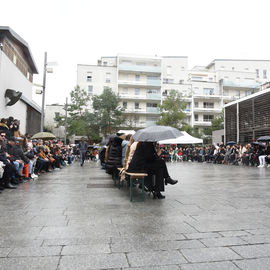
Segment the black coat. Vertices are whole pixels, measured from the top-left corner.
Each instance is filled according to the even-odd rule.
[[[149,142],[139,142],[135,151],[132,159],[130,163],[128,168],[128,172],[147,172],[147,165],[158,159],[158,156],[154,147],[153,143]]]
[[[108,156],[108,160],[106,163],[106,169],[110,170],[113,169],[122,167],[122,142],[123,140],[119,137],[114,137],[109,148]]]

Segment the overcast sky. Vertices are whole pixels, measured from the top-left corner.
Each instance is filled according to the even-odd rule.
[[[0,0],[1,15],[0,20],[0,25],[10,27],[28,42],[40,73],[33,78],[35,83],[42,83],[44,52],[48,51],[48,61],[55,61],[59,64],[54,69],[54,73],[47,76],[47,83],[46,104],[57,103],[64,103],[66,97],[76,84],[76,76],[77,64],[96,64],[98,59],[102,56],[114,56],[119,53],[125,53],[149,55],[180,55],[189,57],[189,69],[196,65],[206,65],[214,59],[219,58],[270,59],[269,14],[270,0],[165,0],[161,1],[157,0],[51,0]]]

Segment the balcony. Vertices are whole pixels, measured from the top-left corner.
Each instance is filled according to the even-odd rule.
[[[148,120],[146,122],[146,127],[152,126],[156,126],[156,121],[152,121]]]
[[[194,99],[204,100],[217,99],[221,99],[222,96],[220,95],[208,95],[198,94],[194,94]]]
[[[128,86],[145,87],[152,87],[156,88],[156,87],[160,88],[161,86],[161,80],[154,80],[140,81],[142,80],[137,81],[133,80],[135,81],[127,80],[118,80],[118,85]]]
[[[223,96],[224,101],[225,100],[232,101],[236,100],[240,98],[239,96]]]
[[[148,114],[155,115],[159,115],[160,113],[160,112],[159,108],[155,107],[148,107],[144,108],[136,108],[138,109],[132,108],[128,108],[123,111],[124,114],[145,114],[150,115]]]
[[[207,126],[208,127],[212,125],[212,122],[200,121],[194,121],[194,126]]]
[[[161,73],[161,66],[153,66],[135,65],[131,65],[121,64],[118,66],[118,70],[121,71],[125,71],[139,73],[137,72],[148,73]]]
[[[156,100],[160,101],[161,99],[161,95],[159,94],[154,94],[138,95],[123,94],[119,94],[119,97],[124,100],[147,100],[145,101],[149,100],[153,100],[157,101]]]
[[[190,109],[185,109],[184,112],[188,117],[189,115],[190,117],[191,113]]]
[[[196,107],[198,108],[194,108],[194,112],[200,112],[207,113],[205,112],[209,113],[207,112],[212,113],[221,113],[222,111],[222,109],[216,108],[202,108]]]
[[[149,93],[147,93],[146,96],[147,99],[152,100],[161,100],[161,94]]]
[[[157,107],[146,107],[146,111],[147,113],[156,114],[160,114],[160,109]]]
[[[227,80],[223,80],[223,85],[226,89],[226,87],[235,88],[255,89],[259,89],[260,88],[260,84],[255,82],[241,81],[235,82]]]

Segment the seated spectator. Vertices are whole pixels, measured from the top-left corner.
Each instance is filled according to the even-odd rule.
[[[4,173],[2,178],[0,180],[0,190],[2,190],[5,188],[12,189],[16,189],[16,187],[15,186],[11,184],[12,176],[16,173],[16,169],[15,167],[8,157],[6,147],[5,136],[6,136],[5,132],[1,131],[0,134],[0,161],[5,165],[4,169]]]
[[[8,126],[7,125],[7,119],[3,118],[0,120],[0,131],[1,131],[5,132],[7,140],[10,136],[10,131]]]
[[[15,165],[16,169],[16,173],[19,177],[20,178],[20,182],[22,182],[23,175],[22,174],[22,170],[24,166],[24,163],[21,156],[21,153],[16,145],[16,141],[15,137],[10,137],[8,140],[7,148],[7,152],[9,160]],[[13,178],[17,177],[15,176],[17,175],[13,175]]]
[[[173,179],[169,176],[166,164],[164,160],[160,158],[161,152],[159,148],[157,153],[153,142],[139,142],[136,149],[133,157],[128,167],[127,172],[146,172],[149,176],[145,182],[145,184],[149,190],[153,191],[154,198],[163,199],[166,197],[160,193],[164,190],[164,183],[175,185],[178,181]],[[151,176],[155,175],[155,179],[153,182]]]

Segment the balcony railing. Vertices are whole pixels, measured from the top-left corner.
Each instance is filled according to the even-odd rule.
[[[156,87],[160,88],[161,86],[161,80],[148,80],[144,81],[140,80],[137,81],[133,80],[135,81],[127,80],[118,80],[118,84],[121,85],[126,85],[139,86]]]
[[[196,107],[198,108],[194,108],[194,112],[208,112],[217,113],[221,113],[222,111],[222,109],[216,108],[204,108]]]
[[[161,73],[161,67],[159,66],[152,66],[136,65],[132,65],[120,64],[118,67],[119,71],[125,71],[136,72],[153,73]]]
[[[260,88],[260,84],[255,82],[254,80],[254,82],[242,81],[235,82],[227,80],[223,80],[223,85],[224,87],[241,88],[260,89],[258,88]]]
[[[152,121],[148,120],[146,121],[146,125],[147,127],[151,126],[155,126],[156,125],[156,121]]]
[[[145,95],[138,95],[122,94],[123,93],[119,94],[119,96],[121,99],[125,99],[130,100],[130,99],[135,100],[156,100],[160,101],[161,99],[161,95],[159,94],[148,94],[148,93]]]
[[[212,124],[212,122],[202,121],[194,121],[194,125],[199,126],[211,126]]]
[[[160,113],[160,109],[157,107],[146,107],[146,112],[149,113],[155,113],[159,114]]]

